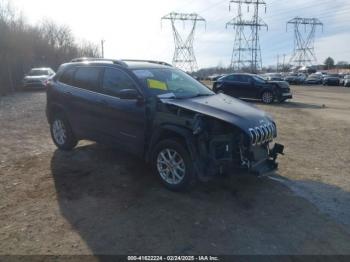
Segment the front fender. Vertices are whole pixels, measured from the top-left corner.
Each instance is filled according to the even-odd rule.
[[[171,132],[183,138],[189,151],[191,158],[194,159],[196,148],[195,150],[195,145],[194,141],[193,132],[190,130],[180,126],[168,124],[165,124],[156,129],[156,131],[152,134],[145,156],[146,161],[149,162],[151,158],[154,149],[156,145],[159,141],[164,133],[165,132]]]

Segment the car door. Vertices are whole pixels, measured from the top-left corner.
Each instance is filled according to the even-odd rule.
[[[228,75],[230,76],[226,76],[223,81],[223,86],[222,90],[223,90],[225,94],[235,97],[239,97],[239,84],[237,75]]]
[[[144,149],[145,130],[146,120],[146,115],[145,104],[143,103],[141,90],[138,85],[128,73],[120,69],[110,67],[106,67],[103,72],[102,85],[102,90],[101,90],[103,97],[102,101],[103,115],[101,118],[101,127],[105,135],[107,136],[117,144],[132,153],[141,154]],[[135,90],[139,93],[139,98],[127,99],[123,99],[119,97],[122,90]]]
[[[70,102],[70,115],[73,128],[75,132],[77,132],[80,137],[100,142],[101,140],[102,142],[100,128],[101,115],[104,113],[101,110],[101,100],[99,96],[100,83],[103,70],[103,67],[95,66],[90,66],[82,66],[76,67],[72,83],[72,87],[66,93],[67,98]]]
[[[237,87],[238,97],[243,98],[253,98],[254,96],[254,85],[250,76],[246,75],[237,75]]]

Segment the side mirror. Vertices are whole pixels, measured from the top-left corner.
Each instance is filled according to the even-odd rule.
[[[139,92],[138,94],[137,90],[133,89],[123,89],[118,92],[118,96],[120,99],[124,99],[129,100],[139,99],[140,97]]]

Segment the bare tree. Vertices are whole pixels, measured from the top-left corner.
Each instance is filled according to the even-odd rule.
[[[3,61],[0,65],[0,96],[8,92],[13,91],[20,86],[23,75],[32,67],[46,66],[57,70],[59,65],[72,59],[79,56],[100,57],[98,45],[85,41],[77,42],[70,28],[65,25],[58,25],[54,22],[49,20],[45,20],[36,26],[29,25],[22,16],[14,11],[8,1],[4,0],[0,0],[0,61]]]

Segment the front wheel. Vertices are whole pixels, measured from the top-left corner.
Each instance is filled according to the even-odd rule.
[[[270,91],[265,91],[264,93],[263,91],[262,98],[262,102],[266,104],[271,104],[274,100],[274,96],[272,92]]]
[[[153,167],[161,181],[168,189],[175,191],[182,191],[187,189],[193,184],[194,180],[194,173],[193,164],[190,157],[188,151],[181,141],[177,139],[167,139],[159,142],[154,151],[152,163]]]
[[[63,114],[57,114],[55,115],[54,115],[50,125],[51,136],[55,144],[59,149],[67,151],[71,150],[76,146],[78,141],[77,140],[74,135],[70,125],[66,118]]]

